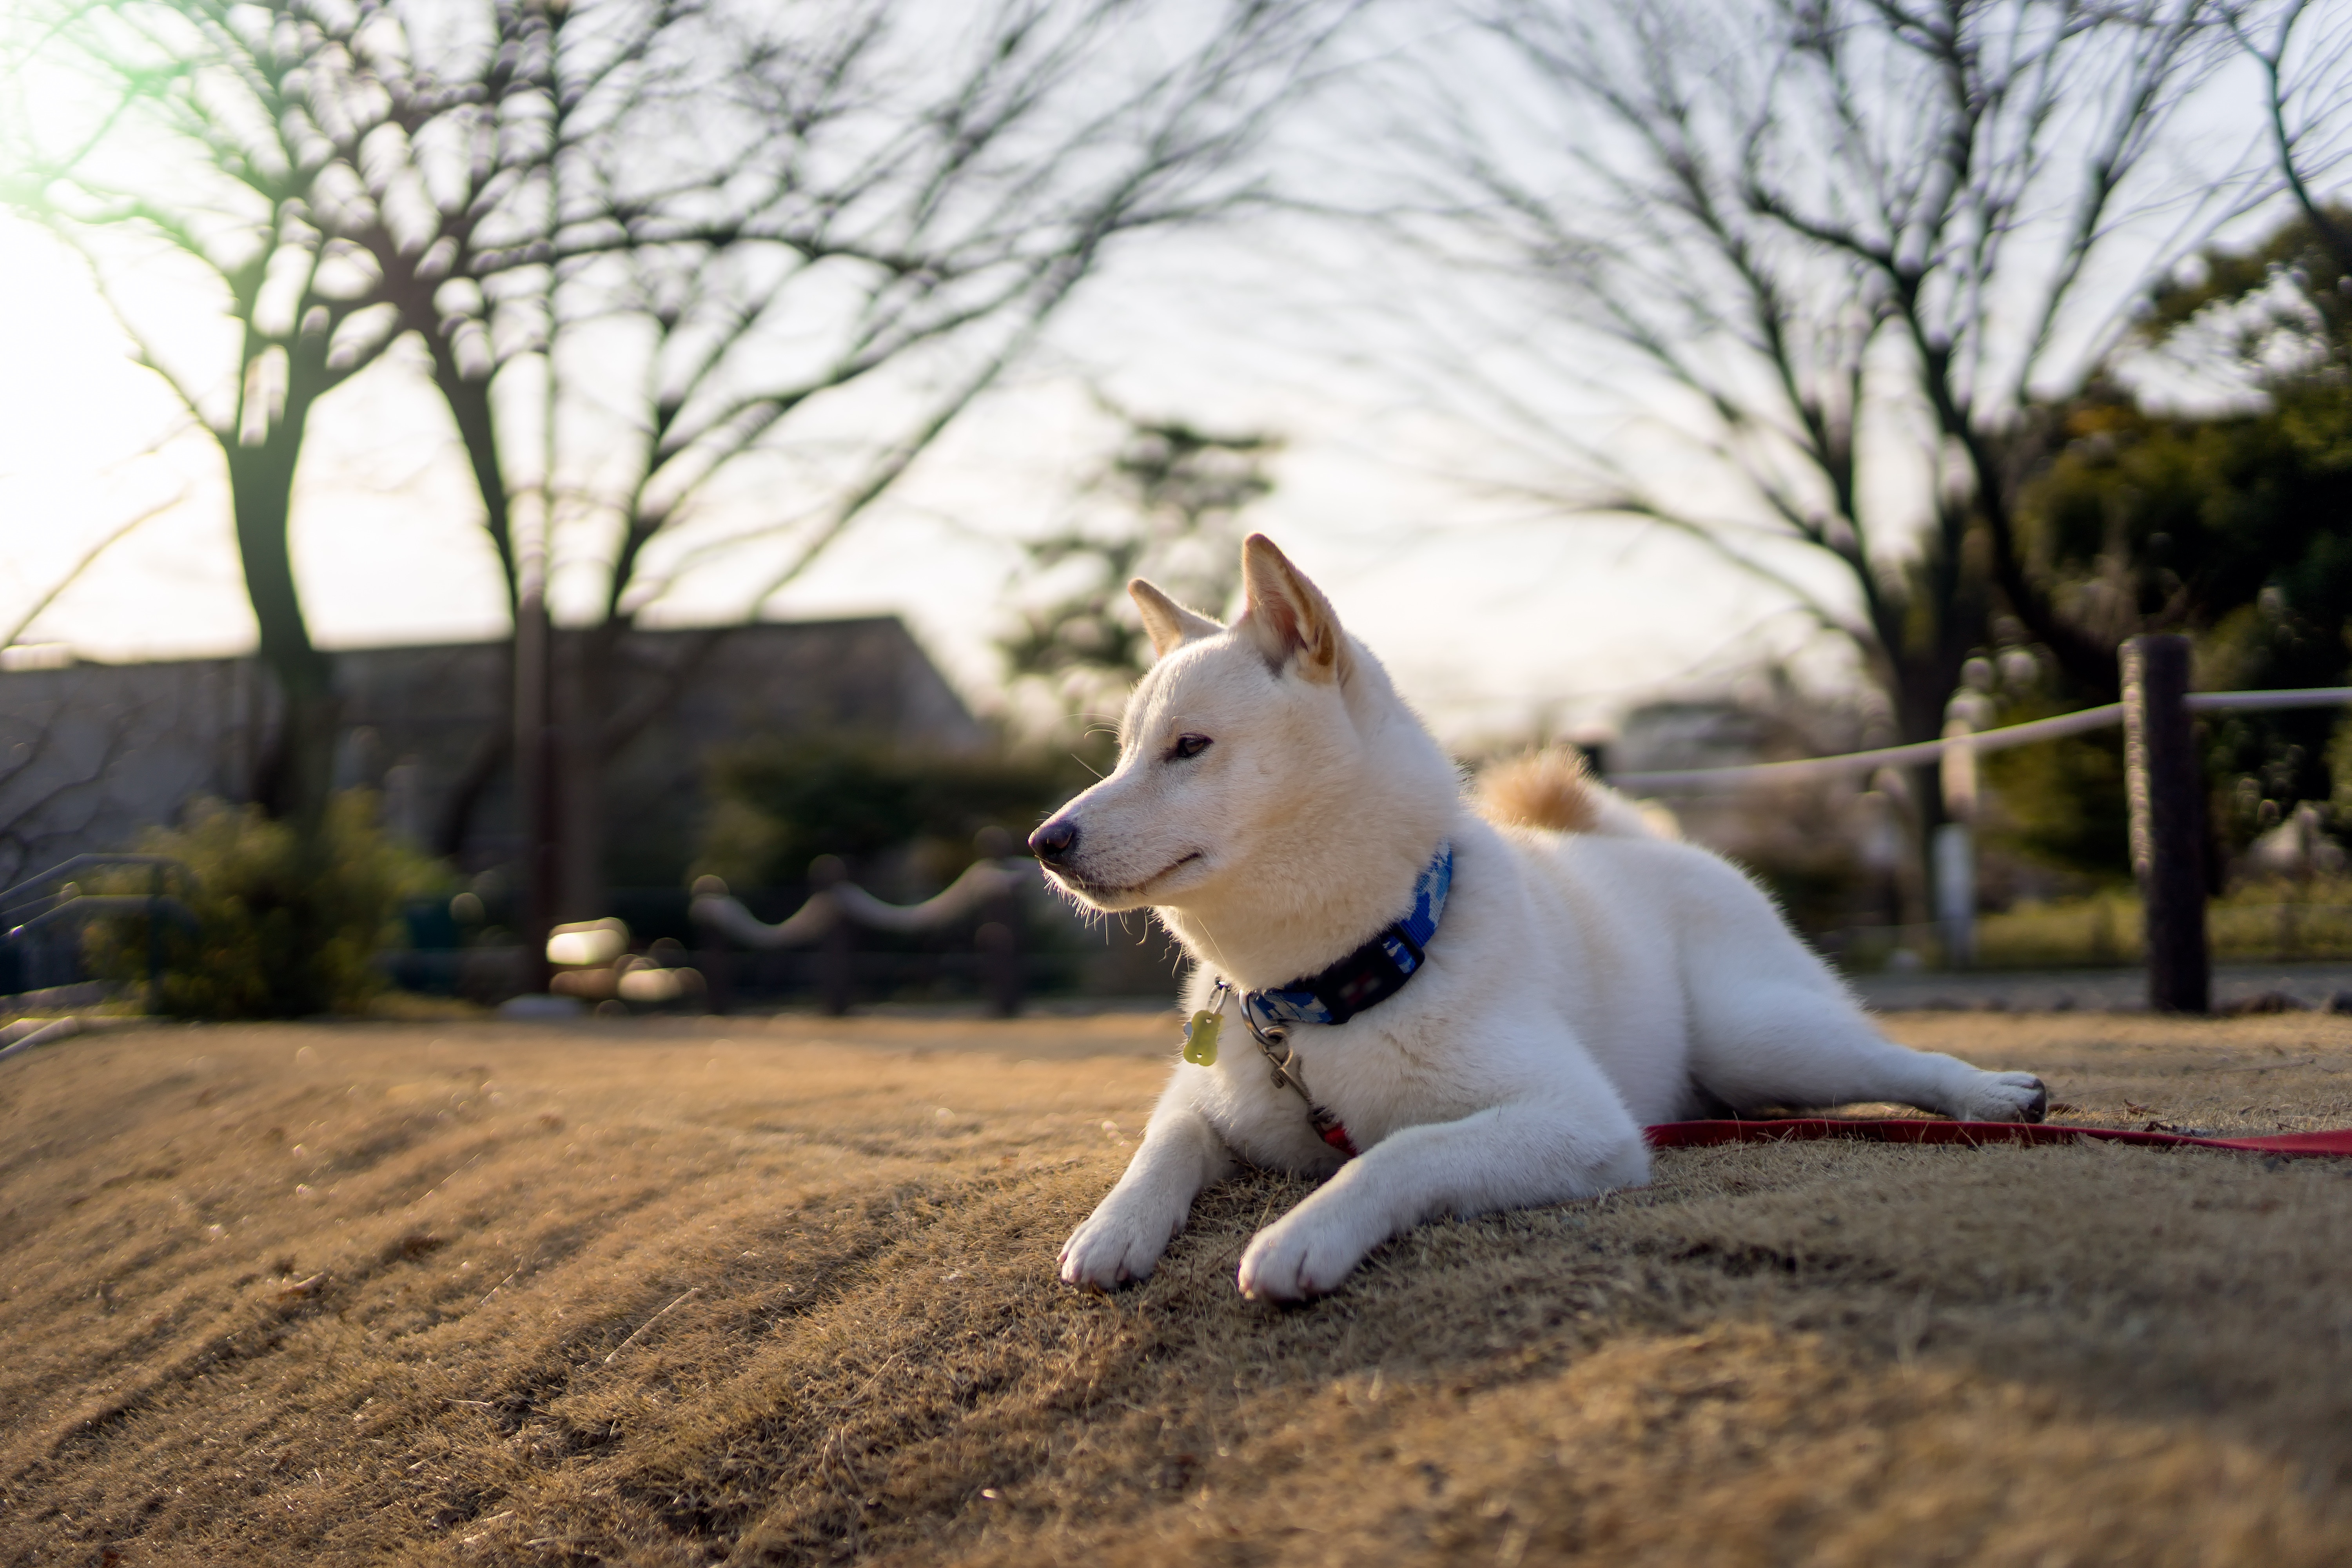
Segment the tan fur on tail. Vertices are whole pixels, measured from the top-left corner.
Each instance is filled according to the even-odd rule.
[[[1481,814],[1496,824],[1579,833],[1593,831],[1600,824],[1601,810],[1597,786],[1580,752],[1555,748],[1533,752],[1490,767],[1479,777],[1478,807]]]
[[[1499,826],[1532,827],[1559,832],[1675,840],[1683,837],[1673,813],[1658,803],[1629,801],[1592,777],[1581,753],[1568,749],[1547,749],[1491,766],[1479,778],[1477,806],[1480,814]]]

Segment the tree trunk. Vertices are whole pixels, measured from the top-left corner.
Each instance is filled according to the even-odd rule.
[[[556,862],[560,905],[570,921],[599,918],[607,908],[608,895],[604,874],[605,826],[605,773],[611,762],[604,726],[614,701],[616,627],[607,624],[559,636],[557,708],[563,785],[558,816]]]
[[[436,847],[443,855],[456,857],[470,830],[473,815],[499,765],[511,757],[517,763],[517,819],[525,837],[525,883],[532,881],[532,826],[539,815],[533,793],[533,765],[516,738],[526,723],[516,689],[525,662],[516,646],[527,636],[522,625],[527,614],[488,377],[468,376],[459,363],[452,336],[445,331],[436,297],[437,282],[418,271],[417,261],[389,232],[377,231],[363,240],[383,272],[384,296],[399,307],[404,326],[418,334],[427,350],[434,385],[442,395],[471,469],[484,512],[484,525],[499,560],[515,632],[508,648],[505,678],[498,683],[502,710],[453,793],[437,831]],[[543,714],[527,726],[536,737],[546,721]],[[542,919],[551,915],[551,908],[538,912]]]
[[[224,452],[230,485],[234,523],[248,598],[257,626],[260,658],[284,697],[279,729],[257,781],[257,798],[264,810],[293,829],[300,894],[291,903],[292,924],[281,939],[291,956],[294,992],[271,997],[271,1006],[291,1016],[331,1006],[335,997],[316,961],[336,935],[326,912],[333,901],[320,896],[335,872],[327,831],[340,710],[331,659],[312,644],[292,569],[289,536],[291,489],[310,410],[320,384],[304,373],[323,367],[304,363],[298,353],[282,416],[268,422],[256,443],[242,443],[235,430],[215,433]]]
[[[553,824],[562,794],[553,706],[555,650],[542,591],[543,576],[535,576],[520,595],[513,626],[509,711],[513,715],[517,824],[522,842],[521,990],[531,994],[547,992],[552,973],[546,951],[551,926],[562,920],[556,878]]]
[[[454,785],[435,826],[431,841],[433,854],[457,863],[473,831],[475,816],[499,769],[515,754],[515,725],[501,720],[494,730],[479,738],[471,759]],[[510,691],[516,679],[511,641],[507,645],[499,686]]]
[[[315,838],[323,825],[331,787],[339,710],[331,660],[311,643],[293,574],[289,536],[291,486],[305,422],[290,412],[255,446],[222,442],[228,468],[235,526],[248,596],[257,624],[260,658],[278,683],[286,706],[279,732],[257,782],[257,795],[266,812],[293,824],[305,840]]]
[[[423,334],[432,356],[436,386],[443,393],[471,467],[485,510],[485,525],[499,557],[512,612],[519,600],[518,569],[509,507],[488,381],[465,376],[442,334],[427,331]]]

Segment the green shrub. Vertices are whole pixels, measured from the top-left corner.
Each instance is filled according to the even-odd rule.
[[[2122,885],[2131,877],[2122,728],[2118,726],[1989,753],[1983,759],[1983,779],[1997,800],[1997,808],[1980,826],[1984,846],[2101,884]],[[2002,713],[2002,724],[2049,717],[2060,710],[2054,704],[2016,703]]]
[[[434,889],[443,875],[434,864],[388,840],[376,826],[374,795],[352,790],[332,802],[320,844],[307,852],[290,825],[267,818],[258,809],[203,801],[191,807],[182,828],[150,830],[139,847],[184,862],[197,881],[193,890],[172,885],[196,916],[195,929],[165,921],[160,1010],[175,1016],[215,1019],[282,1017],[360,1011],[383,985],[373,955],[395,938],[394,921],[403,899]],[[109,979],[143,984],[148,967],[148,921],[142,916],[94,921],[87,935],[87,956],[95,973]],[[127,870],[92,880],[92,891],[146,892],[150,874]]]
[[[711,759],[711,807],[694,871],[715,874],[742,888],[797,882],[818,854],[839,855],[853,863],[893,848],[936,847],[939,875],[950,878],[969,861],[973,834],[987,826],[1004,827],[1016,841],[1090,780],[1075,763],[993,753],[937,753],[906,749],[858,736],[820,735],[749,743]]]

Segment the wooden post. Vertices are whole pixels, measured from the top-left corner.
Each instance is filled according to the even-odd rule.
[[[1956,716],[1947,720],[1943,738],[1964,742],[1946,748],[1939,763],[1939,783],[1947,821],[1936,829],[1932,845],[1934,908],[1941,933],[1944,964],[1950,970],[1972,968],[1975,960],[1976,852],[1973,841],[1973,823],[1977,810],[1979,777],[1975,747],[1969,740],[1975,729],[1968,718]]]
[[[165,871],[163,864],[158,862],[151,867],[151,884],[147,912],[148,960],[148,987],[146,1009],[151,1016],[162,1016],[163,996],[164,942],[162,929]]]
[[[854,924],[836,901],[833,919],[823,936],[819,960],[819,988],[821,1007],[827,1016],[843,1016],[850,1010],[853,990],[856,940]],[[820,896],[831,899],[835,889],[847,879],[847,865],[838,857],[822,854],[812,862],[809,879]]]
[[[2134,637],[2121,649],[2131,857],[2144,904],[2149,1006],[2156,1011],[2201,1014],[2210,1010],[2210,957],[2207,942],[2200,769],[2186,701],[2191,647],[2186,636]]]
[[[1017,1017],[1023,1009],[1025,977],[1021,939],[1020,916],[1015,900],[1009,891],[986,902],[973,940],[980,961],[982,989],[992,1013],[999,1017]],[[984,858],[1004,863],[1020,852],[1009,832],[993,825],[982,828],[974,839],[977,851]]]
[[[982,911],[989,917],[975,931],[974,944],[981,962],[982,991],[994,1016],[1007,1018],[1019,1016],[1023,1004],[1022,958],[1015,922],[1017,916],[1011,898],[990,900]]]
[[[1975,957],[1975,855],[1971,825],[1966,821],[1949,821],[1937,827],[1933,839],[1934,900],[1945,968],[1957,971],[1972,968]]]
[[[692,919],[692,900],[706,898],[726,899],[731,893],[727,883],[719,877],[708,874],[695,878],[689,891],[689,921],[701,927],[698,935],[704,945],[694,953],[695,966],[703,977],[706,1008],[710,1014],[722,1016],[733,1011],[735,997],[733,963],[726,937],[714,928]]]
[[[558,762],[552,705],[552,631],[544,595],[544,555],[534,553],[519,567],[520,584],[514,627],[514,748],[518,823],[521,837],[520,967],[514,982],[525,994],[547,994],[554,971],[545,951],[557,916],[556,810]]]
[[[703,976],[707,1009],[711,1015],[723,1016],[734,1011],[735,996],[732,954],[722,945],[724,938],[713,934],[706,938],[708,945],[694,953],[695,965]]]

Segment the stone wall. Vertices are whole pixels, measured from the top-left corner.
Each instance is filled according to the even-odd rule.
[[[568,701],[566,717],[576,735],[592,721],[625,732],[604,782],[610,873],[617,881],[672,881],[681,873],[699,822],[704,760],[714,748],[765,735],[843,729],[950,751],[984,744],[985,732],[897,616],[762,624],[723,631],[635,631],[622,640],[601,712]],[[0,888],[76,853],[126,848],[146,826],[174,821],[195,796],[248,799],[275,735],[277,702],[258,661],[247,658],[0,671]],[[344,710],[336,783],[380,789],[388,827],[472,871],[513,859],[519,847],[506,727],[509,657],[503,642],[348,650],[333,655]],[[558,649],[568,665],[578,657],[577,637],[565,633]]]

